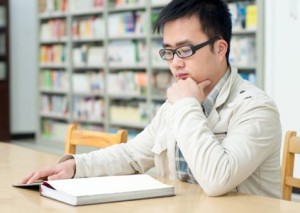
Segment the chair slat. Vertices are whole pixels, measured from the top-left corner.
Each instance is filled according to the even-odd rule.
[[[293,153],[300,154],[300,137],[292,137],[290,141],[289,148],[289,152]]]
[[[95,131],[77,129],[77,125],[75,124],[70,124],[68,128],[65,147],[65,154],[75,154],[77,145],[87,146],[91,146],[100,148],[104,148],[115,144],[123,143],[127,142],[128,134],[127,130],[118,130],[118,132],[114,134],[112,133],[99,132]]]
[[[298,178],[293,177],[295,158],[295,154],[300,154],[300,138],[295,131],[288,131],[285,137],[283,153],[282,160],[282,199],[287,200],[291,200],[292,192],[292,187],[295,187],[300,188],[300,179]]]

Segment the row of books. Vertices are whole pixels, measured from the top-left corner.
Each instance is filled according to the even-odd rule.
[[[46,139],[64,143],[63,142],[65,141],[67,129],[68,127],[68,123],[64,121],[57,120],[55,119],[43,118],[41,124],[41,130],[42,136]],[[104,131],[104,130],[103,126],[95,124],[89,124],[81,122],[78,124],[78,128],[81,129],[97,131]],[[73,121],[76,122],[76,119]]]
[[[149,82],[147,73],[142,71],[121,71],[123,72],[109,73],[107,81],[107,90],[109,95],[117,95],[121,94],[125,96],[146,96],[147,88]],[[152,74],[150,79],[151,85],[151,91],[153,95],[164,96],[168,87],[171,85],[174,80],[173,76],[170,72],[162,71],[157,71]]]
[[[103,0],[39,0],[39,11],[42,13],[63,12],[67,11],[70,5],[70,10],[75,12],[80,11],[86,11],[104,7],[105,1]],[[108,0],[109,2],[109,6],[112,8],[117,8],[130,6],[145,5],[146,5],[146,0]],[[151,0],[151,4],[154,5],[160,5],[169,3],[172,0]]]
[[[231,48],[229,58],[230,63],[236,66],[248,66],[255,67],[256,65],[256,40],[254,36],[242,36],[240,37],[236,36],[232,38],[231,43]]]
[[[116,123],[122,123],[145,124],[148,122],[149,118],[160,106],[160,104],[153,103],[150,109],[147,105],[145,101],[133,101],[129,102],[128,101],[117,101],[113,101],[109,109],[109,114],[111,122]],[[100,122],[104,120],[105,113],[105,109],[104,100],[99,97],[90,97],[74,96],[73,101],[73,119],[78,120],[85,120],[88,122]],[[41,100],[41,113],[47,115],[61,116],[65,115],[65,116],[69,114],[67,98],[68,97],[56,95],[42,95]]]
[[[40,38],[42,41],[45,40],[61,40],[66,39],[66,21],[63,19],[51,19],[42,23],[40,27]]]
[[[146,31],[146,15],[145,11],[133,11],[131,12],[127,12],[113,13],[108,16],[108,34],[110,37],[136,35],[145,35]]]
[[[105,55],[104,47],[99,45],[87,44],[83,44],[81,45],[73,48],[73,52],[72,54],[73,58],[73,62],[74,66],[103,66],[104,64],[104,53]]]
[[[112,6],[117,7],[124,7],[134,5],[146,5],[147,1],[148,0],[111,0]],[[164,5],[170,2],[172,0],[151,0],[151,4],[154,5]]]
[[[93,71],[88,71],[84,73],[74,73],[72,76],[72,81],[73,89],[74,93],[94,93],[98,94],[105,91],[105,84],[104,73],[102,70],[97,72]]]
[[[141,95],[146,96],[148,81],[147,75],[145,71],[122,71],[122,72],[109,73],[107,80],[107,90],[109,95],[120,95],[137,96]],[[73,92],[76,94],[99,94],[104,93],[105,89],[105,78],[103,69],[98,71],[91,71],[79,72],[73,73],[72,78],[72,82]],[[67,75],[65,70],[55,69],[43,69],[39,74],[39,84],[41,89],[45,90],[49,90],[60,91],[65,92],[69,90],[69,84],[67,79]],[[165,95],[166,90],[173,81],[174,80],[170,72],[164,72],[158,71],[153,73],[151,78],[152,92],[155,95]]]
[[[119,104],[115,103],[111,103],[111,105],[109,109],[110,117],[111,122],[116,123],[123,123],[143,125],[147,124],[150,115],[149,108],[146,103],[147,102],[139,101],[133,101],[129,102],[120,102]]]
[[[147,75],[145,71],[121,71],[123,72],[110,73],[107,80],[108,84],[107,90],[110,95],[117,95],[121,94],[128,95],[146,95],[146,88],[148,84],[148,79]],[[98,71],[87,71],[83,73],[74,73],[72,77],[73,93],[99,93],[104,92],[105,88],[105,78],[103,69]],[[43,69],[39,75],[39,84],[41,89],[52,90],[69,91],[69,86],[65,70],[55,69]],[[169,85],[173,82],[173,78],[170,72],[163,72],[159,71],[152,74],[151,82],[153,89],[153,94],[164,94]]]
[[[112,66],[117,65],[127,65],[132,66],[137,65],[141,65],[145,66],[147,62],[147,51],[146,42],[143,40],[118,40],[109,42],[108,47],[108,61]],[[102,66],[105,64],[104,61],[105,54],[104,47],[99,44],[89,43],[91,44],[83,44],[79,46],[78,45],[73,48],[72,56],[73,62],[75,66]],[[66,60],[66,46],[63,44],[56,44],[54,45],[41,45],[40,50],[40,62],[43,63],[63,64]],[[165,61],[161,59],[158,53],[159,49],[161,49],[161,42],[153,42],[152,55],[151,59],[154,65],[158,65],[167,66]]]
[[[87,17],[81,17],[74,20],[73,19],[72,26],[72,35],[73,39],[95,38],[104,38],[105,32],[105,27],[103,18],[99,16],[89,16]]]
[[[73,118],[76,119],[80,119],[92,121],[103,121],[105,111],[104,100],[98,97],[87,97],[75,96],[73,100]]]
[[[256,29],[257,25],[257,6],[250,1],[240,1],[238,2],[234,2],[228,3],[229,10],[232,15],[232,24],[233,30],[250,29],[248,30]]]
[[[148,78],[146,73],[142,71],[121,71],[123,72],[110,73],[107,80],[108,84],[107,90],[110,95],[119,95],[119,94],[131,96],[137,95],[142,95],[146,96],[146,90],[148,82]],[[99,94],[103,93],[105,89],[105,79],[103,70],[98,71],[87,71],[83,73],[74,73],[72,76],[72,80],[73,92],[79,94],[86,94],[90,93]],[[39,84],[41,89],[48,90],[65,91],[65,92],[69,90],[69,84],[67,78],[66,72],[64,70],[56,69],[45,69],[40,72],[39,77]],[[173,78],[170,72],[154,72],[151,79],[152,89],[152,93],[155,95],[164,95],[169,85],[173,82]]]
[[[112,5],[116,7],[124,7],[132,5],[145,5],[145,2],[147,1],[143,0],[111,0]]]
[[[39,9],[40,13],[44,13],[61,12],[65,12],[67,10],[68,6],[68,0],[40,0],[39,3]]]
[[[146,42],[142,40],[132,41],[134,40],[121,40],[117,41],[113,41],[109,43],[108,50],[108,61],[110,65],[126,65],[130,66],[139,65],[145,65],[147,61],[147,51]]]
[[[71,0],[71,11],[86,11],[91,10],[97,8],[103,8],[104,6],[104,0]]]
[[[167,68],[167,62],[165,60],[161,59],[161,58],[159,54],[160,49],[164,48],[162,46],[162,40],[160,39],[154,39],[156,40],[152,40],[151,45],[152,49],[151,50],[151,60],[153,65],[158,66],[166,66]]]
[[[130,126],[134,126],[135,125],[140,129],[147,125],[150,119],[157,111],[161,106],[161,102],[153,102],[149,105],[144,101],[132,101],[128,102],[119,100],[120,101],[114,100],[110,105],[109,110],[110,120],[112,124],[117,124],[122,126],[122,124],[126,126],[126,124]]]
[[[136,126],[137,129],[132,131],[132,137],[136,135],[149,121],[149,117],[156,113],[162,103],[152,103],[150,109],[145,102],[135,101],[129,102],[117,100],[112,102],[109,111],[109,115],[112,126],[118,124],[118,129],[122,125],[129,129],[128,126]],[[86,97],[76,96],[73,100],[73,110],[72,114],[73,118],[73,122],[78,122],[83,128],[102,131],[103,127],[105,112],[105,108],[103,99],[98,97]],[[64,140],[67,124],[68,120],[62,121],[57,117],[49,118],[48,116],[42,118],[42,134],[48,139]],[[48,95],[44,95],[42,98],[42,110],[41,112],[47,115],[68,115],[68,113],[66,97],[62,96]],[[113,128],[109,130],[114,132]]]
[[[68,115],[69,111],[68,106],[68,101],[66,96],[56,95],[49,95],[43,94],[41,97],[41,113],[48,114],[56,115],[59,116]]]
[[[64,143],[66,138],[66,134],[68,126],[69,125],[65,122],[49,119],[47,119],[43,118],[41,124],[41,133],[44,139],[52,140]]]
[[[65,70],[53,69],[43,69],[39,74],[39,85],[41,89],[53,90],[68,91],[69,86],[67,76]]]
[[[66,46],[64,45],[57,44],[55,45],[41,45],[40,48],[40,62],[43,64],[64,64],[66,61]]]
[[[160,71],[156,72],[153,72],[152,77],[152,81],[151,79],[152,85],[152,94],[155,95],[161,96],[165,96],[167,89],[172,83],[175,80],[172,75],[171,72],[165,71]]]
[[[53,119],[48,119],[44,118],[41,123],[42,128],[41,132],[43,137],[49,140],[64,142],[65,141],[68,124],[67,122],[60,121]],[[78,128],[81,129],[104,132],[104,127],[100,124],[90,124],[82,122],[78,122]],[[140,129],[128,129],[127,127],[128,135],[128,139],[134,138],[140,131]],[[113,128],[113,127],[108,130],[108,132],[112,133],[116,133],[120,128]],[[76,119],[73,120],[76,122]]]
[[[146,95],[147,79],[147,75],[145,72],[139,71],[135,72],[131,71],[121,71],[123,72],[111,73],[108,76],[107,90],[109,95],[119,95],[121,94],[125,96],[128,95],[128,96],[141,95]]]

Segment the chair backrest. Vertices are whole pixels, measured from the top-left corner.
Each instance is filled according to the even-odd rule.
[[[292,187],[295,187],[300,188],[300,179],[298,178],[293,177],[294,168],[295,154],[300,154],[300,138],[295,131],[288,131],[286,134],[285,138],[283,154],[282,161],[282,199],[287,200],[291,200],[292,191]]]
[[[65,154],[75,154],[76,152],[76,146],[79,145],[97,147],[102,148],[110,146],[116,144],[121,143],[125,143],[127,140],[128,134],[127,130],[118,130],[116,134],[95,131],[78,129],[76,124],[70,124],[68,127],[66,138],[65,149]]]

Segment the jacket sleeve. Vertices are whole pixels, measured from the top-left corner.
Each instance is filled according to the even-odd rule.
[[[76,169],[75,178],[82,177],[104,176],[107,175],[120,175],[138,173],[143,173],[145,172],[154,166],[154,155],[151,149],[152,149],[156,132],[159,127],[159,123],[161,118],[162,109],[160,109],[149,125],[140,133],[134,138],[130,140],[124,144],[120,144],[109,147],[88,153],[79,154],[73,156],[75,160],[76,164]]]
[[[281,133],[281,129],[278,112],[274,104],[268,99],[263,100],[247,99],[239,103],[228,113],[232,113],[230,117],[225,125],[228,125],[227,135],[222,142],[218,140],[216,136],[209,127],[206,119],[197,100],[193,98],[185,98],[172,105],[172,116],[171,120],[172,130],[179,147],[193,174],[199,184],[208,196],[217,196],[225,194],[233,189],[251,175],[274,150],[280,148]]]

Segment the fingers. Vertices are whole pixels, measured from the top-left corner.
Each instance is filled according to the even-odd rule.
[[[39,175],[38,175],[34,172],[32,173],[20,181],[19,182],[18,184],[29,184],[35,182],[39,180],[45,180],[47,179],[43,177],[39,177]]]
[[[48,176],[53,174],[54,171],[53,170],[51,167],[47,167],[45,168],[44,168],[38,171],[33,173],[33,175],[31,175],[31,177],[27,180],[27,184],[29,184],[41,179],[46,180]]]
[[[75,175],[76,164],[74,159],[70,159],[61,163],[43,168],[37,171],[30,174],[19,182],[21,184],[29,184],[37,181],[38,180],[47,180],[66,179],[71,178]]]
[[[34,174],[34,172],[31,173],[20,181],[19,182],[18,184],[26,184],[27,183],[30,178],[31,180],[31,178]]]
[[[49,175],[53,175],[55,172],[55,166],[49,166],[44,168],[43,168],[35,172],[33,172],[31,173],[19,182],[21,184],[30,184],[37,181],[38,180],[46,180]]]

